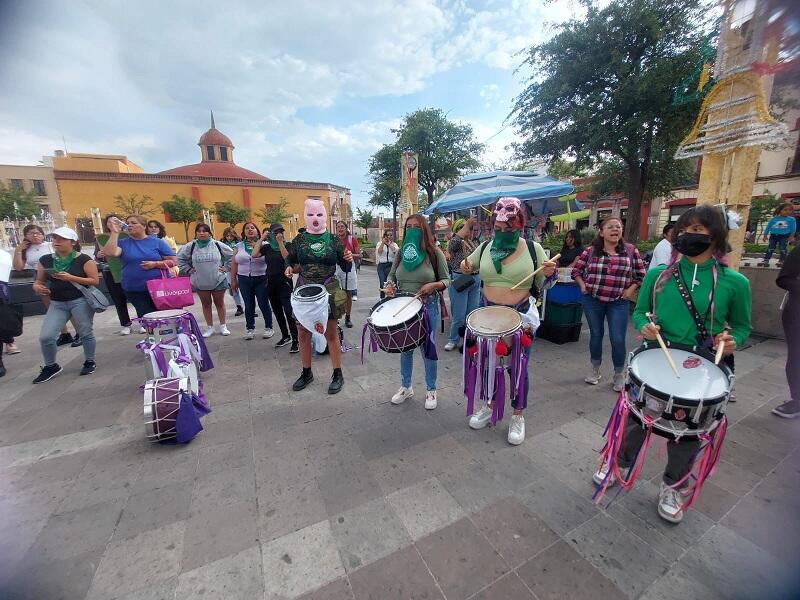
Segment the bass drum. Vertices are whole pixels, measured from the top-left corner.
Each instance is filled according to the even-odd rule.
[[[188,380],[184,378],[157,378],[146,382],[144,386],[143,403],[143,413],[146,438],[152,441],[163,441],[172,439],[177,436],[177,426],[176,422],[180,404],[180,395],[182,391],[188,391]]]

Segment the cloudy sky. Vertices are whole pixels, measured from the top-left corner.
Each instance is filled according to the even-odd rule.
[[[426,106],[444,109],[453,120],[471,124],[479,140],[488,142],[487,161],[502,161],[515,134],[505,123],[514,96],[521,90],[526,72],[514,72],[521,60],[517,52],[551,34],[550,26],[580,10],[575,0],[404,0],[207,1],[93,0],[78,1],[0,0],[0,164],[32,164],[66,144],[70,152],[124,154],[150,172],[199,161],[198,137],[209,125],[209,108],[214,110],[217,127],[234,141],[236,163],[271,178],[325,181],[350,187],[357,206],[367,205],[366,163],[371,153],[394,138],[390,130],[405,114]]]

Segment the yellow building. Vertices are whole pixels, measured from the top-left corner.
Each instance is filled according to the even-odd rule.
[[[248,209],[253,219],[258,221],[256,214],[261,209],[278,206],[284,199],[288,204],[285,210],[291,217],[283,224],[292,236],[303,224],[303,203],[312,196],[326,202],[331,220],[352,220],[350,189],[328,183],[271,179],[236,165],[233,159],[234,146],[230,139],[215,128],[212,114],[211,128],[201,136],[198,142],[201,154],[201,162],[154,173],[145,173],[143,169],[122,155],[67,154],[53,157],[53,167],[63,210],[68,224],[77,227],[84,237],[89,237],[86,226],[91,219],[93,210],[102,214],[120,211],[115,205],[116,196],[128,197],[133,194],[152,197],[156,212],[149,217],[162,221],[170,234],[180,243],[185,240],[183,224],[171,222],[159,205],[176,195],[195,199],[212,211],[218,203],[229,202]],[[212,215],[210,222],[217,238],[227,224],[216,221]]]

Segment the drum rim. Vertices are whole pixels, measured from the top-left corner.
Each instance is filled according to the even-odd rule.
[[[501,304],[495,304],[493,305],[479,307],[471,311],[466,315],[464,323],[466,328],[470,332],[476,337],[491,339],[505,337],[513,334],[520,330],[523,326],[523,322],[519,312],[514,307]],[[519,317],[519,324],[513,329],[502,332],[487,334],[477,332],[469,327],[469,319],[471,315],[487,308],[496,308],[494,307],[504,308],[512,311]]]
[[[182,309],[163,309],[165,310],[154,311],[147,313],[140,318],[148,321],[163,319],[176,319],[184,316],[190,314],[188,310]],[[153,315],[157,315],[157,313],[172,312],[174,311],[179,311],[179,314],[174,314],[167,316],[160,315],[158,316],[150,316]]]
[[[640,389],[643,383],[646,385],[646,393],[650,394],[664,401],[669,401],[670,395],[648,385],[632,372],[631,368],[631,362],[633,358],[642,352],[649,350],[659,350],[659,346],[647,346],[643,344],[633,351],[628,362],[627,369],[627,375],[630,381],[635,383]],[[690,352],[708,360],[713,363],[715,358],[713,354],[703,349],[698,349],[694,346],[682,344],[677,344],[667,343],[667,347]],[[731,391],[729,386],[728,391],[720,396],[716,396],[702,400],[702,406],[709,406],[726,402],[729,397]],[[673,405],[678,404],[679,406],[696,407],[700,405],[701,401],[673,395],[672,397]],[[729,367],[723,363],[715,365],[726,374],[729,384],[733,374]]]
[[[376,331],[387,332],[391,332],[404,326],[411,320],[415,318],[421,318],[421,312],[415,314],[407,320],[402,322],[391,325],[375,325],[372,320],[372,313],[381,305],[396,298],[411,298],[415,296],[414,294],[406,293],[394,294],[392,297],[386,297],[376,302],[370,310],[370,313],[365,320],[370,328]],[[418,299],[422,305],[424,309],[424,302],[422,299]]]
[[[292,296],[296,301],[303,302],[311,302],[316,301],[323,297],[329,293],[324,285],[315,283],[309,283],[296,287],[292,292]],[[317,294],[313,296],[301,296],[298,294],[299,290],[309,287],[320,287],[321,291]]]

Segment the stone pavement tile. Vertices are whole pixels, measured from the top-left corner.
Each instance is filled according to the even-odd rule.
[[[778,464],[779,460],[749,447],[734,441],[730,441],[726,440],[723,447],[722,454],[726,461],[730,462],[744,469],[762,477],[766,475]]]
[[[530,457],[539,460],[545,459],[553,464],[558,465],[580,461],[591,462],[597,458],[597,451],[590,446],[574,440],[557,430],[553,430],[528,438],[518,449]]]
[[[268,479],[263,485],[259,483],[258,494],[258,519],[261,542],[267,542],[302,528],[326,519],[328,515],[316,479],[312,478],[288,486],[271,485]]]
[[[0,522],[18,523],[48,519],[56,510],[69,493],[72,486],[72,481],[68,482],[56,482],[15,493],[10,493],[0,496],[0,513],[3,517]]]
[[[790,439],[778,437],[762,429],[751,427],[747,423],[757,423],[755,416],[753,419],[747,418],[733,426],[726,432],[725,443],[736,442],[760,452],[772,458],[781,460],[796,447],[798,438],[793,436],[786,436]]]
[[[591,477],[596,470],[599,463],[597,456],[589,460],[582,459],[569,463],[555,463],[543,457],[533,457],[534,464],[547,472],[549,476],[563,483],[581,497],[591,498],[597,489]]]
[[[257,439],[261,439],[268,441],[282,439],[284,432],[291,432],[292,428],[298,424],[297,416],[293,407],[289,406],[272,407],[255,405],[255,403],[251,403],[252,418],[254,435]]]
[[[599,425],[584,417],[580,417],[563,425],[559,428],[560,433],[569,439],[587,446],[599,453],[605,444],[605,440],[603,436],[604,426]]]
[[[681,575],[686,574],[714,590],[718,597],[731,598],[776,598],[787,597],[780,593],[780,589],[785,582],[785,566],[777,562],[769,553],[765,553],[762,549],[724,526],[717,525],[680,559],[676,572]],[[791,567],[796,577],[796,570]]]
[[[55,482],[69,480],[79,475],[91,457],[91,452],[80,452],[72,454],[47,458],[43,458],[26,467],[23,475],[15,479],[14,486],[17,490],[37,487]],[[0,477],[6,478],[2,474]]]
[[[721,597],[718,592],[711,589],[703,583],[696,580],[679,565],[671,569],[654,583],[640,596],[640,600],[679,600],[691,598],[693,600],[717,600]]]
[[[175,600],[175,595],[178,582],[178,577],[173,577],[162,581],[147,586],[147,587],[130,592],[121,596],[114,596],[113,600]]]
[[[345,568],[349,573],[394,552],[400,548],[411,544],[411,538],[390,504],[381,497],[329,518],[329,522]]]
[[[81,553],[77,551],[71,555],[60,560],[40,562],[35,564],[26,563],[14,573],[13,578],[6,583],[0,583],[0,596],[5,600],[70,600],[85,597],[100,560],[103,548]]]
[[[503,454],[497,455],[490,453],[481,455],[477,458],[491,473],[496,482],[505,489],[512,492],[519,492],[525,489],[534,482],[544,482],[547,474],[542,468],[535,464],[533,460],[518,447],[513,447],[505,443]],[[505,450],[507,447],[512,450]]]
[[[471,515],[471,520],[510,566],[517,567],[560,539],[542,520],[532,513],[515,498],[508,498]]]
[[[316,466],[309,457],[309,453],[304,447],[293,444],[280,445],[274,444],[267,448],[256,449],[255,467],[256,471],[256,481],[260,494],[262,489],[296,487],[314,479],[317,471]]]
[[[800,436],[800,421],[780,418],[771,413],[771,409],[788,399],[788,388],[784,394],[764,405],[741,421],[742,424],[759,431],[763,431],[769,434],[773,438],[777,438],[789,443],[795,444]]]
[[[562,540],[556,543],[517,569],[518,575],[534,593],[539,600],[559,600],[567,598],[592,598],[596,600],[615,600],[625,598],[621,590],[572,548],[569,544]]]
[[[739,500],[738,496],[720,487],[711,480],[705,480],[702,491],[698,499],[693,506],[692,509],[702,513],[714,521],[718,522]]]
[[[45,562],[65,559],[73,555],[104,548],[110,540],[123,508],[120,503],[112,501],[78,510],[55,515],[51,517],[24,559],[26,563]]]
[[[466,598],[479,591],[510,570],[508,566],[490,544],[480,533],[470,520],[464,518],[418,541],[417,548],[447,598],[457,599]]]
[[[197,437],[192,443],[204,448],[234,440],[249,440],[252,436],[252,421],[250,415],[237,419],[230,419],[209,424]]]
[[[718,464],[714,474],[710,480],[721,488],[738,496],[743,496],[749,492],[761,481],[762,477],[740,467],[726,460],[725,455],[726,448],[723,446],[723,457]]]
[[[250,500],[243,500],[205,506],[193,507],[191,517],[185,521],[186,531],[183,546],[182,571],[194,569],[202,565],[239,552],[258,543],[257,517],[254,503]]]
[[[112,541],[107,548],[100,562],[86,600],[104,600],[149,587],[178,575],[184,542],[185,522],[177,522],[161,528],[143,533],[135,537]]]
[[[16,412],[7,412],[10,408],[5,408],[3,421],[0,425],[0,446],[4,446],[15,443],[17,432],[38,415],[43,414],[48,411],[41,409],[34,409],[27,406],[23,406]]]
[[[377,428],[365,430],[356,434],[355,438],[364,456],[372,460],[380,458],[384,456],[429,440],[439,437],[444,431],[432,416],[422,413],[420,406],[412,406],[411,401],[398,406],[391,405],[386,409],[405,415],[406,419],[393,418],[391,422]],[[415,391],[415,397],[419,394],[424,401],[424,389]]]
[[[230,469],[253,468],[254,463],[252,438],[247,437],[228,442],[200,448],[198,454],[197,476],[202,477]]]
[[[445,600],[428,568],[421,558],[416,548],[412,546],[403,549],[351,574],[349,578],[355,600]]]
[[[267,599],[292,598],[316,589],[344,575],[345,571],[328,521],[325,520],[266,543],[262,543],[263,572]]]
[[[175,600],[193,600],[200,597],[206,600],[252,600],[263,596],[263,585],[262,564],[259,546],[254,546],[243,551],[192,570],[183,572],[179,577]]]
[[[188,519],[192,492],[192,485],[183,481],[172,484],[146,491],[130,496],[125,506],[118,524],[114,533],[114,540],[134,536],[151,529],[155,529],[171,523]]]
[[[476,461],[458,469],[445,471],[437,476],[438,480],[457,501],[467,513],[476,512],[502,498],[508,497],[508,493],[498,486],[487,469]]]
[[[459,504],[442,485],[438,479],[434,477],[393,493],[387,497],[387,501],[401,519],[412,539],[418,540],[432,532],[465,517],[465,513]]]
[[[9,443],[14,444],[52,438],[73,433],[78,430],[80,419],[78,414],[72,411],[67,411],[57,419],[50,418],[53,412],[51,408],[41,410],[29,420],[16,429],[8,438]]]
[[[349,581],[346,577],[344,577],[333,581],[315,590],[302,595],[296,600],[354,600],[354,598]]]
[[[230,402],[212,406],[212,412],[203,417],[204,426],[226,421],[229,420],[236,420],[249,419],[252,412],[251,402],[248,396],[244,396]]]
[[[579,496],[563,483],[545,475],[516,494],[520,501],[547,524],[551,529],[560,535],[565,534],[598,514],[599,509],[592,501],[590,496]]]
[[[115,473],[101,473],[90,475],[82,475],[75,479],[69,493],[59,505],[59,512],[67,512],[105,502],[112,502],[124,503],[131,491],[133,485],[139,477],[144,465],[139,464],[120,470]]]
[[[15,567],[20,563],[43,529],[48,519],[33,521],[20,521],[9,519],[4,514],[4,519],[0,521],[0,587],[15,571]]]
[[[253,466],[225,470],[202,477],[196,478],[192,494],[192,512],[199,510],[205,510],[212,506],[218,506],[231,503],[247,502],[254,503],[255,495],[255,474]]]
[[[364,460],[341,464],[339,467],[331,468],[326,472],[318,474],[316,479],[328,516],[336,515],[350,508],[380,497],[382,493],[378,483],[371,473]]]
[[[185,446],[154,444],[149,455],[145,460],[145,466],[141,471],[139,477],[130,489],[131,494],[136,494],[175,483],[181,482],[191,489],[196,476],[199,448],[190,444]]]
[[[511,572],[496,581],[484,589],[478,594],[471,597],[472,600],[517,600],[534,599],[535,597],[515,572]]]
[[[403,450],[369,461],[369,468],[385,493],[388,494],[434,476],[461,468],[472,462],[472,455],[450,435],[443,435],[433,439]]]

